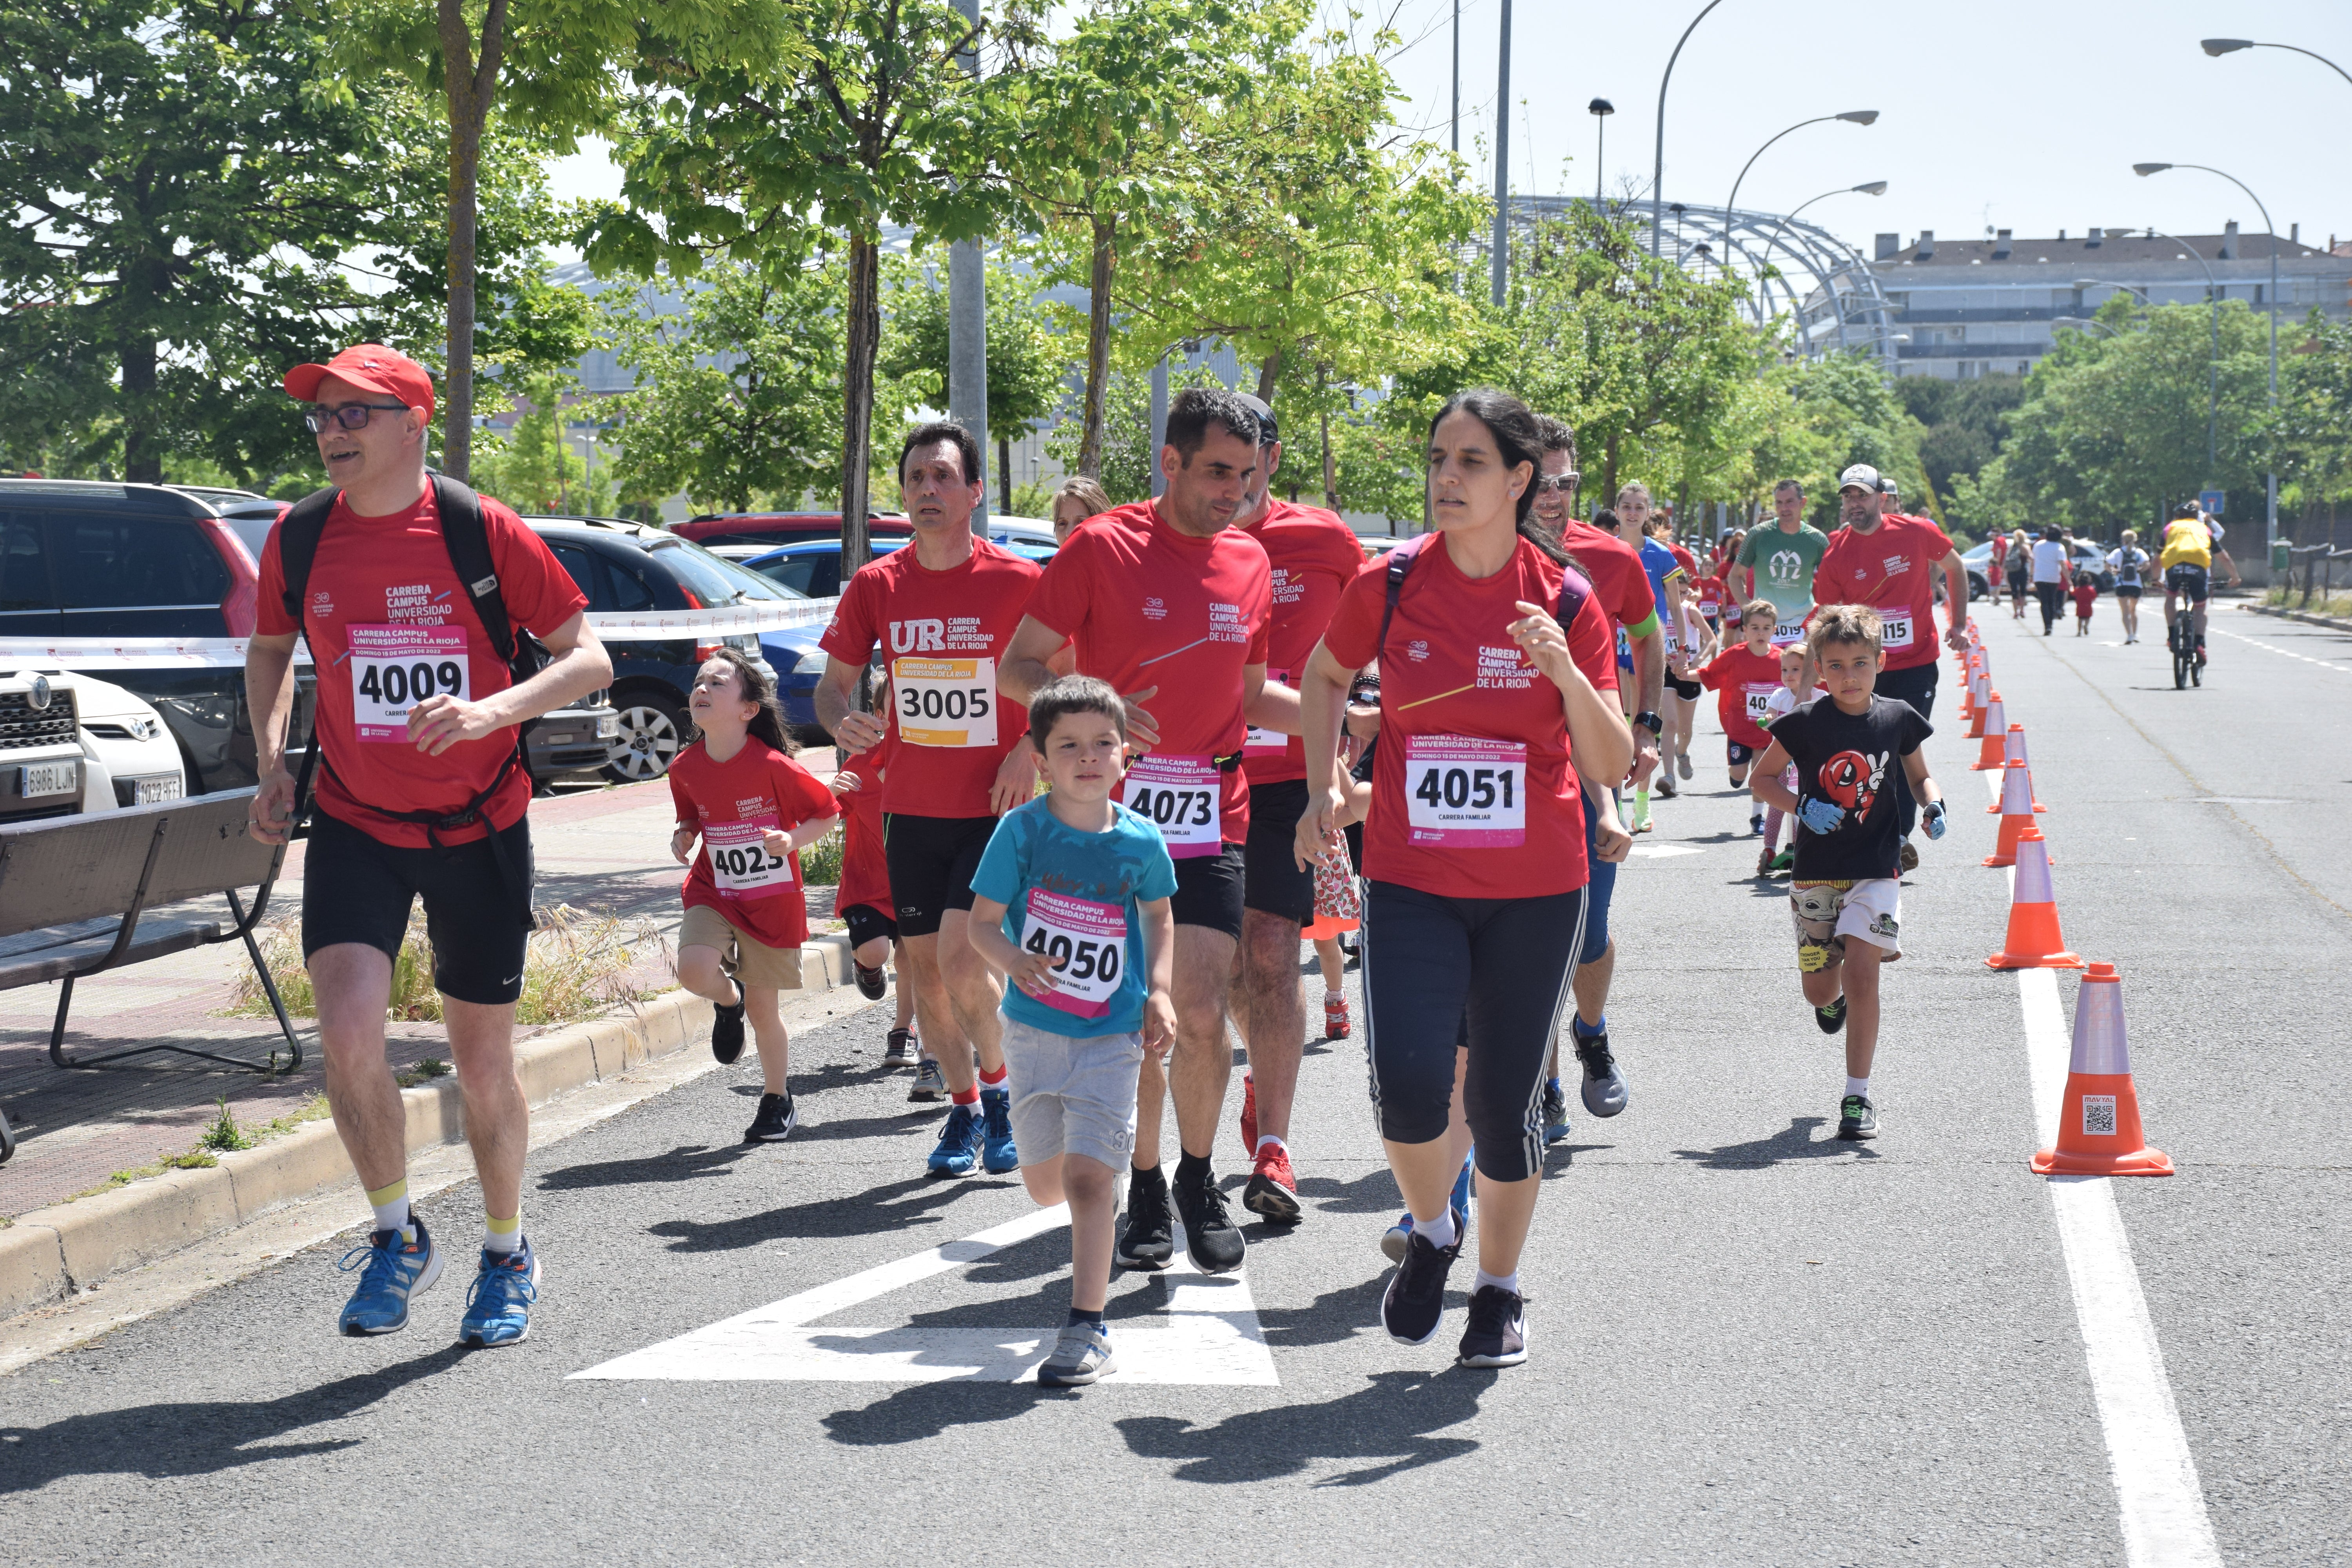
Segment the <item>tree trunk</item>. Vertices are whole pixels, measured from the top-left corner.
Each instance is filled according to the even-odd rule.
[[[861,236],[851,238],[848,258],[849,292],[846,328],[841,541],[844,563],[865,563],[868,554],[869,472],[875,374],[880,329],[879,286],[879,247],[877,239]]]
[[[1330,437],[1330,416],[1328,407],[1320,414],[1320,427],[1322,448],[1322,474],[1325,507],[1336,512],[1339,509],[1336,483],[1335,459]]]
[[[1600,506],[1612,507],[1617,494],[1620,433],[1612,429],[1607,439],[1604,450],[1604,465]]]
[[[124,479],[131,483],[162,484],[163,443],[156,433],[157,340],[145,326],[160,305],[164,267],[152,258],[143,258],[123,268],[123,317],[127,321],[142,324],[121,341],[118,348],[122,398]]]
[[[1285,357],[1278,347],[1265,357],[1260,365],[1256,395],[1259,399],[1271,406]]]
[[[1084,406],[1077,472],[1086,477],[1099,479],[1102,465],[1110,324],[1110,289],[1115,266],[1116,222],[1097,216],[1092,222],[1093,247],[1089,277],[1089,310]]]
[[[1008,514],[1013,510],[1013,484],[1010,469],[1010,445],[1008,437],[1001,432],[997,436],[999,484],[1001,499],[1000,513]]]
[[[461,482],[469,480],[472,420],[475,404],[473,380],[480,143],[501,63],[507,0],[490,0],[483,23],[478,58],[461,0],[437,0],[436,17],[448,110],[449,149],[446,352],[442,395],[444,441],[442,470]]]

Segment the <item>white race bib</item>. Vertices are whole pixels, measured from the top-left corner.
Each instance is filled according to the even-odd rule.
[[[1247,729],[1243,753],[1245,759],[1267,759],[1286,756],[1290,736],[1253,726]],[[1270,687],[1287,687],[1290,672],[1286,669],[1267,668],[1265,682]]]
[[[1899,615],[1887,615],[1881,617],[1883,651],[1892,652],[1908,648],[1913,643],[1913,617],[1908,612]]]
[[[1784,689],[1777,683],[1743,682],[1746,712],[1749,721],[1760,726],[1769,725],[1771,720],[1770,704],[1772,694]]]
[[[361,742],[407,742],[409,709],[430,696],[446,695],[466,701],[470,696],[467,637],[464,627],[397,625],[348,626],[356,738]]]
[[[1698,608],[1702,616],[1709,619],[1717,618],[1721,607],[1718,600],[1702,598],[1698,604]]]
[[[1128,923],[1122,908],[1033,888],[1027,894],[1021,946],[1027,952],[1047,954],[1052,960],[1055,988],[1039,1001],[1085,1019],[1107,1016],[1123,979]]]
[[[1454,847],[1500,848],[1519,847],[1526,838],[1527,747],[1523,744],[1451,735],[1416,735],[1406,738],[1406,786],[1410,843]]]
[[[992,748],[998,744],[996,667],[992,658],[899,658],[891,666],[893,699],[901,740],[909,744],[950,748]]]
[[[744,900],[772,897],[782,892],[793,881],[791,858],[770,853],[762,842],[765,830],[778,826],[772,815],[751,820],[705,824],[702,831],[714,880],[721,897]]]
[[[1159,827],[1171,858],[1179,858],[1219,854],[1221,847],[1221,776],[1213,758],[1202,756],[1173,756],[1154,754],[1139,758],[1130,766],[1124,782],[1121,803]]]
[[[1801,616],[1795,621],[1777,621],[1771,641],[1774,647],[1785,647],[1803,641],[1807,634],[1806,616]]]

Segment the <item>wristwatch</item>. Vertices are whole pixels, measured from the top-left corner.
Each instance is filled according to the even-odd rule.
[[[1634,716],[1633,722],[1651,731],[1654,736],[1662,736],[1663,729],[1663,719],[1654,711],[1643,710]]]

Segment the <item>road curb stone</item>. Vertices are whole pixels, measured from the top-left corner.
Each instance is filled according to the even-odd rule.
[[[353,1177],[332,1121],[321,1119],[251,1150],[225,1153],[215,1167],[169,1171],[108,1192],[26,1213],[0,1234],[0,1321],[49,1304],[125,1269],[145,1264]],[[706,1037],[712,1004],[678,989],[612,1016],[569,1026],[517,1045],[517,1071],[531,1106],[688,1048]],[[454,1075],[402,1091],[406,1118],[405,1146],[411,1152],[463,1139],[463,1102]],[[850,970],[847,937],[835,933],[815,935],[803,950],[803,989],[827,990]]]

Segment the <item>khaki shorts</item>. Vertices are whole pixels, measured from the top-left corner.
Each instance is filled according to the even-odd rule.
[[[1139,1076],[1143,1049],[1139,1033],[1076,1037],[1046,1032],[1000,1013],[1011,1100],[1009,1110],[1021,1164],[1035,1165],[1066,1152],[1085,1155],[1115,1171],[1124,1171],[1131,1162],[1137,1124]]]
[[[1790,897],[1790,916],[1798,944],[1800,973],[1812,973],[1843,959],[1847,939],[1858,939],[1882,950],[1881,963],[1900,959],[1900,883],[1892,878],[1873,879],[1792,882]]]
[[[677,940],[680,950],[692,946],[710,947],[720,952],[723,968],[743,986],[794,991],[802,987],[801,949],[770,947],[729,922],[720,911],[707,905],[696,905],[687,908]]]

